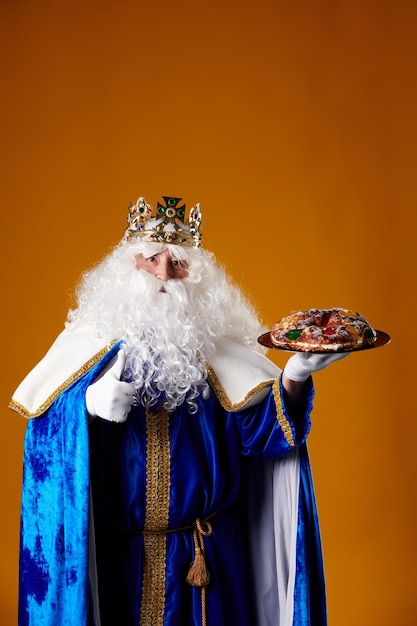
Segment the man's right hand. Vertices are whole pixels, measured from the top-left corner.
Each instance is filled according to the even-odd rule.
[[[87,388],[86,395],[86,404],[88,413],[92,417],[98,417],[113,422],[120,423],[126,421],[132,405],[134,403],[136,391],[134,385],[120,380],[125,364],[126,357],[123,350],[119,350],[115,363],[103,376]]]

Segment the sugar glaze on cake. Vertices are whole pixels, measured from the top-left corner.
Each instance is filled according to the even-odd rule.
[[[344,350],[353,350],[371,346],[375,343],[377,336],[375,331],[361,314],[345,308],[333,308],[331,309],[311,309],[304,311],[299,311],[283,318],[272,327],[270,334],[271,341],[275,346],[287,349],[310,352],[324,351],[333,352]]]

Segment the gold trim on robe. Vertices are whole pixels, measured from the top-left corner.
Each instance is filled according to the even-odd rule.
[[[146,412],[147,447],[146,452],[146,504],[145,525],[143,537],[144,545],[144,563],[142,597],[140,615],[140,626],[163,626],[165,609],[166,534],[159,532],[151,532],[168,529],[170,496],[170,469],[169,413],[161,407],[154,413]]]

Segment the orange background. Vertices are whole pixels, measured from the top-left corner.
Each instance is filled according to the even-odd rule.
[[[1,5],[1,191],[3,359],[1,394],[1,498],[0,621],[3,626],[16,624],[18,532],[22,450],[25,420],[6,409],[9,398],[22,378],[41,357],[62,328],[77,277],[119,241],[124,230],[127,204],[143,194],[154,206],[161,195],[181,195],[189,206],[200,200],[204,214],[204,242],[254,300],[268,325],[297,308],[345,306],[361,311],[375,327],[391,333],[391,345],[352,356],[315,376],[317,393],[310,447],[324,543],[330,626],[412,626],[417,624],[415,498],[417,416],[414,395],[417,346],[408,320],[416,286],[416,68],[417,4],[412,0],[297,1],[265,0],[198,1],[82,0],[2,0]],[[270,357],[283,366],[287,357],[275,351]]]

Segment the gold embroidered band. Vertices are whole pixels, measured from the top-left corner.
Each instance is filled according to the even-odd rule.
[[[277,410],[277,418],[278,422],[289,445],[293,447],[295,444],[292,431],[291,426],[284,412],[282,403],[282,399],[280,389],[280,380],[276,379],[273,384],[273,395]]]

